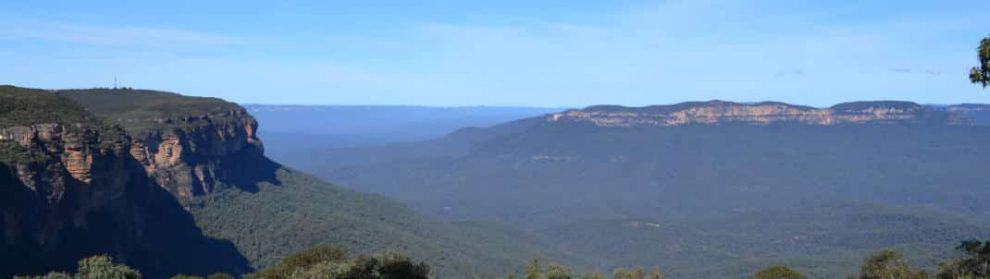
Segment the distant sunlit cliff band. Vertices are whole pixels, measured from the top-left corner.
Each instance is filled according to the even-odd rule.
[[[546,119],[551,122],[568,122],[587,123],[604,127],[631,127],[732,124],[764,125],[788,123],[811,125],[835,125],[869,123],[912,124],[974,125],[974,119],[968,115],[969,112],[990,110],[988,106],[958,105],[943,107],[926,106],[910,102],[892,101],[860,102],[845,103],[826,108],[817,108],[774,102],[767,102],[748,104],[719,101],[691,102],[672,105],[633,108],[617,106],[595,106],[584,109],[567,111],[548,115]]]

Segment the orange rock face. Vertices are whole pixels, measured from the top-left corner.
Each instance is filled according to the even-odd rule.
[[[218,166],[227,163],[232,155],[242,152],[256,152],[261,156],[262,144],[255,134],[257,125],[254,119],[243,110],[234,110],[219,114],[192,116],[185,116],[178,118],[158,119],[157,122],[163,124],[161,128],[138,135],[134,135],[129,152],[130,156],[142,165],[149,176],[153,177],[160,186],[179,197],[190,197],[211,192],[221,181],[223,172],[217,171]]]
[[[115,146],[104,146],[100,144],[100,135],[96,131],[74,126],[69,127],[58,124],[37,124],[29,126],[14,126],[0,129],[0,141],[14,142],[23,147],[53,156],[52,168],[64,170],[66,178],[85,184],[98,184],[93,180],[102,179],[99,184],[117,185],[104,180],[113,179],[113,175],[101,174],[110,170],[96,169],[107,167],[99,164],[107,156],[120,159],[131,158],[143,167],[145,174],[161,187],[178,197],[191,197],[212,192],[224,183],[224,178],[242,175],[237,168],[228,168],[242,160],[263,159],[261,142],[255,135],[257,124],[254,119],[243,110],[236,110],[214,115],[188,116],[172,119],[160,119],[158,123],[167,123],[160,128],[127,138]],[[33,188],[38,179],[34,174],[40,172],[26,166],[20,172],[26,186]],[[124,166],[123,159],[116,163]]]
[[[65,129],[62,125],[51,123],[45,123],[28,126],[18,126],[5,128],[0,133],[0,140],[11,139],[24,148],[43,150],[47,153],[58,156],[61,165],[72,178],[84,183],[90,183],[92,179],[92,168],[95,151],[91,148],[97,140],[96,135],[85,129]]]
[[[157,151],[154,155],[153,164],[154,166],[169,167],[182,163],[182,159],[183,145],[177,136],[172,135],[165,137],[158,146]]]
[[[944,115],[945,124],[955,125],[968,123],[965,119],[949,110],[939,111],[911,103],[891,103],[883,102],[840,105],[830,108],[815,108],[776,103],[745,104],[714,101],[703,103],[694,103],[638,108],[591,108],[580,110],[573,110],[552,114],[545,118],[547,122],[567,121],[571,122],[588,123],[598,126],[609,127],[627,127],[656,126],[661,127],[691,125],[741,124],[752,125],[767,125],[777,123],[795,123],[809,125],[828,125],[874,123],[903,123],[925,121],[933,115]]]
[[[91,153],[83,149],[72,147],[66,147],[66,149],[62,156],[62,163],[65,167],[65,168],[72,177],[84,183],[90,183],[92,179],[92,173],[93,157]]]

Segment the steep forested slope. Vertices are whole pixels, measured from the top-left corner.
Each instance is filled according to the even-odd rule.
[[[262,190],[255,194],[246,194],[240,191],[230,191],[195,199],[191,210],[208,235],[233,241],[258,268],[270,266],[283,257],[296,251],[322,244],[338,245],[356,253],[396,251],[430,264],[438,276],[445,278],[469,276],[487,277],[501,275],[523,264],[528,258],[538,255],[569,263],[582,264],[580,260],[561,253],[547,252],[549,245],[520,231],[488,229],[486,224],[477,230],[475,224],[465,223],[450,224],[427,218],[384,196],[359,193],[336,187],[292,170],[282,169],[277,172],[280,185],[262,184]]]

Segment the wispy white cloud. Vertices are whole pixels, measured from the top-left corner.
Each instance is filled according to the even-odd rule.
[[[61,22],[57,22],[30,20],[0,20],[0,40],[31,40],[110,47],[189,47],[224,46],[247,43],[246,39],[233,36],[194,31],[175,29],[132,26],[106,26]]]
[[[432,51],[423,57],[432,63],[419,71],[456,72],[476,82],[462,83],[481,86],[453,90],[481,92],[494,102],[509,92],[536,92],[528,98],[542,98],[539,103],[577,105],[595,103],[643,104],[713,98],[753,101],[770,99],[824,105],[856,98],[889,98],[894,91],[906,99],[921,95],[935,84],[944,84],[948,88],[961,88],[965,85],[941,72],[958,72],[961,51],[958,45],[942,40],[945,33],[958,32],[966,22],[957,18],[915,15],[865,21],[833,20],[835,16],[768,8],[779,3],[760,1],[691,1],[673,0],[616,14],[609,14],[597,24],[559,22],[529,23],[518,25],[453,24],[426,24],[410,31],[408,41],[429,45]],[[918,68],[919,76],[892,75],[891,69],[902,67]],[[447,84],[437,83],[436,90],[451,89]]]

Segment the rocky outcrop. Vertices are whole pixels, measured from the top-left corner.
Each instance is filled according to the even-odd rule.
[[[54,93],[75,101],[97,116],[121,127],[130,135],[132,140],[128,153],[141,165],[148,176],[174,196],[184,199],[208,194],[228,186],[253,191],[258,181],[265,180],[275,183],[274,172],[277,165],[263,156],[263,145],[256,135],[257,122],[242,106],[219,99],[185,96],[173,93],[146,90],[89,89],[85,90],[63,90]]]
[[[245,173],[231,173],[229,166],[241,165],[253,162],[268,161],[263,156],[263,146],[255,133],[258,124],[248,113],[239,107],[222,113],[163,119],[155,119],[156,127],[135,134],[128,153],[143,166],[145,171],[160,185],[176,196],[186,198],[210,193],[223,185],[233,185]]]
[[[115,156],[128,155],[140,164],[147,175],[154,179],[156,183],[177,197],[186,198],[209,193],[224,184],[235,185],[245,174],[232,172],[229,168],[249,164],[270,164],[263,155],[263,145],[256,135],[257,123],[243,108],[233,106],[224,111],[174,117],[138,120],[147,122],[142,130],[134,130],[130,137],[120,137],[114,145],[108,147],[113,150],[98,150],[99,133],[78,123],[71,129],[55,123],[41,123],[28,126],[16,126],[0,129],[0,141],[13,141],[38,154],[58,155],[59,167],[64,169],[70,177],[82,183],[91,183],[94,175],[92,164],[101,161],[99,157],[111,154]]]
[[[108,127],[99,129],[83,124],[77,124],[69,127],[55,123],[42,123],[29,126],[19,126],[0,128],[0,143],[19,150],[20,156],[25,156],[28,160],[12,160],[6,163],[14,167],[19,182],[29,189],[46,197],[48,208],[57,208],[64,205],[68,189],[75,189],[74,196],[87,199],[95,204],[107,204],[120,197],[124,192],[128,176],[119,174],[127,173],[125,152],[129,139],[119,130]],[[84,210],[72,212],[77,216],[83,216],[89,213]],[[69,187],[74,184],[80,187]]]
[[[140,208],[148,205],[147,193],[139,193],[150,186],[131,174],[131,160],[126,152],[130,140],[118,129],[81,124],[41,123],[35,125],[0,128],[0,145],[4,150],[0,170],[7,175],[0,175],[0,191],[6,199],[0,207],[4,229],[4,252],[42,256],[57,253],[72,257],[84,252],[65,248],[79,244],[70,240],[92,229],[91,216],[100,215],[116,227],[135,231],[103,231],[107,241],[119,244],[138,242],[144,226]],[[24,263],[25,270],[30,270],[29,266],[40,263],[53,264],[62,260],[52,260]],[[50,268],[45,265],[34,268]],[[113,253],[125,258],[124,254]]]
[[[974,121],[969,117],[952,109],[943,109],[919,105],[914,103],[886,101],[845,103],[828,108],[817,108],[770,102],[747,104],[718,101],[684,103],[666,106],[655,106],[634,108],[615,106],[597,106],[579,110],[571,110],[546,116],[546,122],[583,123],[606,127],[662,127],[692,125],[722,125],[726,124],[765,125],[787,123],[828,126],[837,125],[876,123],[971,125]]]

